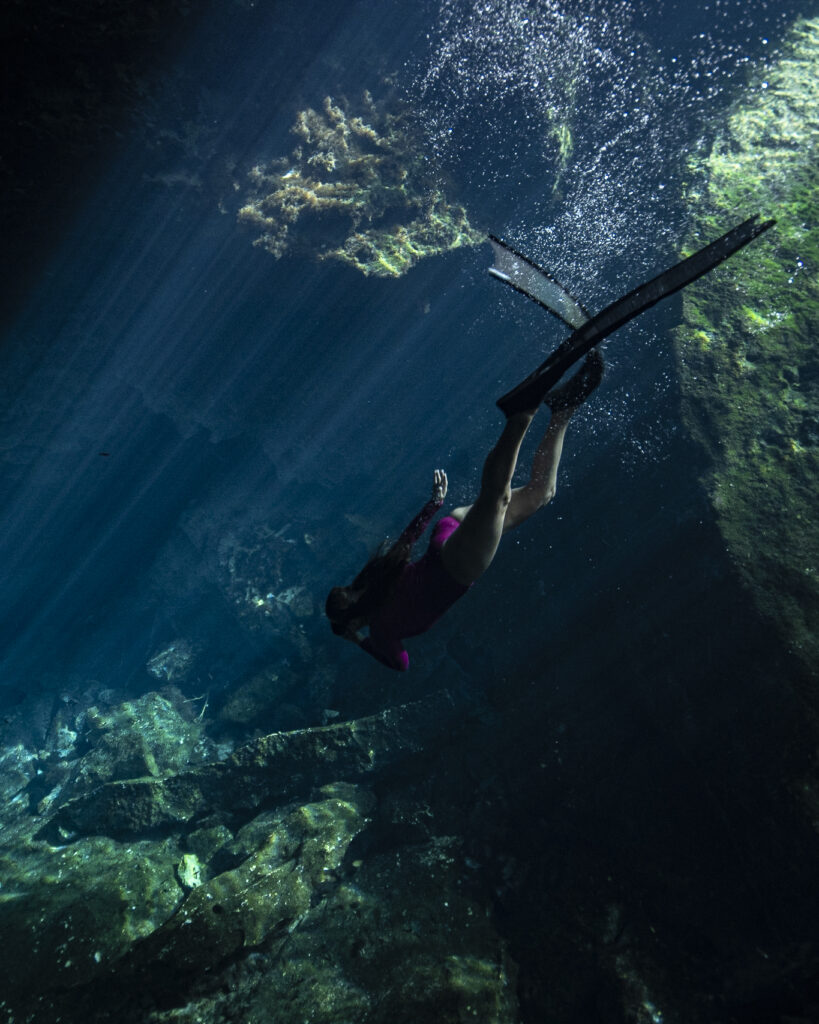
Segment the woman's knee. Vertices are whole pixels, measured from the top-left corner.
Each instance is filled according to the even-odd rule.
[[[513,491],[512,500],[506,514],[504,525],[504,532],[507,532],[525,521],[536,513],[547,504],[554,497],[555,491],[554,487],[545,489],[526,486]]]
[[[552,480],[543,480],[533,479],[520,490],[526,495],[527,502],[534,506],[534,510],[541,508],[548,504],[555,497],[556,491],[556,481]]]

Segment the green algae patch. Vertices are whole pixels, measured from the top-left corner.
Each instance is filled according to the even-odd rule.
[[[694,224],[685,249],[692,250],[732,222],[755,212],[778,219],[774,230],[683,295],[683,323],[675,336],[687,426],[708,452],[711,465],[707,485],[729,551],[760,610],[814,678],[819,674],[819,461],[819,356],[815,328],[819,299],[819,238],[814,230],[819,202],[819,19],[797,21],[777,61],[758,74],[735,103],[726,124],[709,149],[690,159],[687,197],[694,211]]]
[[[236,867],[223,872],[193,889],[175,914],[145,942],[136,947],[118,968],[122,976],[147,969],[160,977],[167,972],[170,980],[187,971],[206,971],[242,950],[260,945],[268,937],[293,927],[310,910],[317,889],[337,872],[351,840],[366,827],[374,802],[369,792],[347,786],[322,788],[318,799],[292,811],[264,816],[253,830],[252,842],[259,845]]]
[[[292,130],[300,142],[289,156],[257,165],[250,171],[248,186],[237,218],[259,232],[254,243],[278,258],[289,250],[307,252],[322,260],[334,259],[350,265],[367,276],[400,277],[419,260],[466,245],[477,245],[486,240],[484,234],[473,229],[462,206],[450,203],[432,171],[411,113],[405,109],[392,110],[365,92],[361,112],[355,115],[348,105],[325,98],[321,111],[310,108],[300,111]]]
[[[100,976],[138,940],[151,933],[171,916],[185,896],[174,875],[174,862],[178,857],[175,844],[169,840],[121,844],[106,837],[92,837],[74,845],[55,848],[27,837],[14,837],[0,849],[0,871],[3,881],[0,897],[0,928],[5,940],[0,985],[5,996],[80,985]]]
[[[156,777],[166,771],[185,767],[191,759],[202,733],[202,724],[186,720],[168,699],[155,692],[150,692],[135,700],[126,702],[105,712],[95,707],[89,708],[86,717],[86,737],[92,748],[81,760],[72,782],[74,792],[86,791],[108,781],[146,776]]]
[[[425,802],[384,810],[374,792],[351,779],[370,780],[408,758],[417,758],[445,734],[456,707],[451,697],[443,692],[360,719],[258,738],[219,762],[168,767],[175,756],[159,742],[171,722],[182,732],[187,725],[158,694],[92,714],[77,745],[96,744],[65,770],[84,780],[76,797],[68,784],[54,786],[52,800],[35,802],[38,760],[22,750],[15,752],[14,805],[0,808],[0,929],[8,944],[0,974],[0,1009],[10,1022],[117,1020],[132,1024],[198,1024],[230,1020],[275,1020],[281,1024],[354,1020],[510,1024],[518,1019],[514,965],[478,892],[459,837],[430,834],[431,811]],[[117,777],[137,749],[126,743],[124,762],[106,739],[116,724],[126,738],[141,730],[160,774],[130,780]],[[92,776],[108,780],[89,792],[82,789]],[[194,722],[187,739],[194,741],[200,723]]]
[[[436,729],[456,717],[455,702],[445,690],[428,698],[392,708],[367,717],[327,726],[270,734],[237,749],[225,761],[201,764],[161,778],[147,777],[109,782],[63,803],[43,829],[43,836],[73,837],[88,834],[139,836],[151,830],[166,830],[192,822],[216,807],[249,814],[272,802],[291,799],[310,787],[344,779],[360,779],[422,751]]]
[[[474,1020],[487,1024],[511,1024],[519,1020],[516,993],[516,970],[486,908],[471,895],[462,875],[462,849],[457,838],[442,836],[394,850],[376,850],[363,861],[354,860],[344,878],[328,887],[320,883],[338,857],[317,861],[311,873],[321,895],[292,923],[268,932],[256,955],[264,969],[237,971],[231,976],[231,990],[217,985],[169,1010],[151,1015],[151,1024],[194,1024],[231,1019],[231,1010],[240,1005],[245,1020],[274,1020],[279,1024],[340,1024],[344,1022],[451,1024]],[[356,827],[354,816],[341,828],[332,800],[329,808],[321,801],[300,810],[337,823],[321,833],[323,847],[337,835],[343,848],[348,830]],[[350,809],[360,799],[352,789],[343,800]],[[271,891],[270,908],[279,898]]]
[[[229,1020],[275,1020],[281,1024],[348,1020],[445,1022],[472,1020],[511,1024],[517,1017],[514,967],[485,907],[469,892],[474,882],[458,837],[431,835],[424,824],[432,815],[426,802],[383,810],[368,783],[390,787],[399,762],[425,772],[425,752],[446,736],[464,709],[445,691],[359,719],[259,737],[217,762],[199,760],[214,748],[201,733],[202,721],[185,717],[188,706],[170,691],[171,699],[155,693],[114,706],[84,711],[70,758],[15,748],[7,752],[9,798],[0,808],[0,932],[7,942],[0,974],[0,1016],[9,1023],[114,1020],[130,1024],[199,1024]]]

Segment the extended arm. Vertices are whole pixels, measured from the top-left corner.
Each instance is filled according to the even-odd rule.
[[[442,506],[447,490],[448,483],[445,471],[435,469],[432,496],[401,534],[395,546],[406,545],[408,550],[422,536],[434,515]]]
[[[378,620],[369,622],[370,636],[362,636],[357,630],[348,632],[348,638],[354,641],[363,650],[382,664],[394,670],[405,672],[409,666],[409,657],[400,639],[389,634],[382,635],[377,632]],[[447,482],[446,473],[442,470],[435,470],[432,494],[429,500],[402,533],[392,550],[399,547],[405,547],[407,559],[414,543],[421,537],[435,513],[440,509],[447,491]]]

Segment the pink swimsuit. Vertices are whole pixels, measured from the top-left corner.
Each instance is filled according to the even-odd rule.
[[[362,643],[363,649],[387,666],[399,671],[407,671],[409,664],[409,657],[402,643],[403,638],[418,635],[428,630],[470,588],[455,580],[446,570],[441,559],[441,550],[444,543],[461,523],[447,515],[435,525],[427,552],[417,561],[408,563],[388,600],[370,619],[370,634]],[[431,499],[400,536],[400,540],[413,543],[421,537],[431,519],[441,506]]]

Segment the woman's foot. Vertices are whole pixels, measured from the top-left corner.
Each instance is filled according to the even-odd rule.
[[[579,371],[566,383],[549,391],[543,401],[553,412],[564,411],[572,411],[582,405],[601,382],[604,371],[604,364],[603,357],[596,349],[592,349],[586,357]]]

